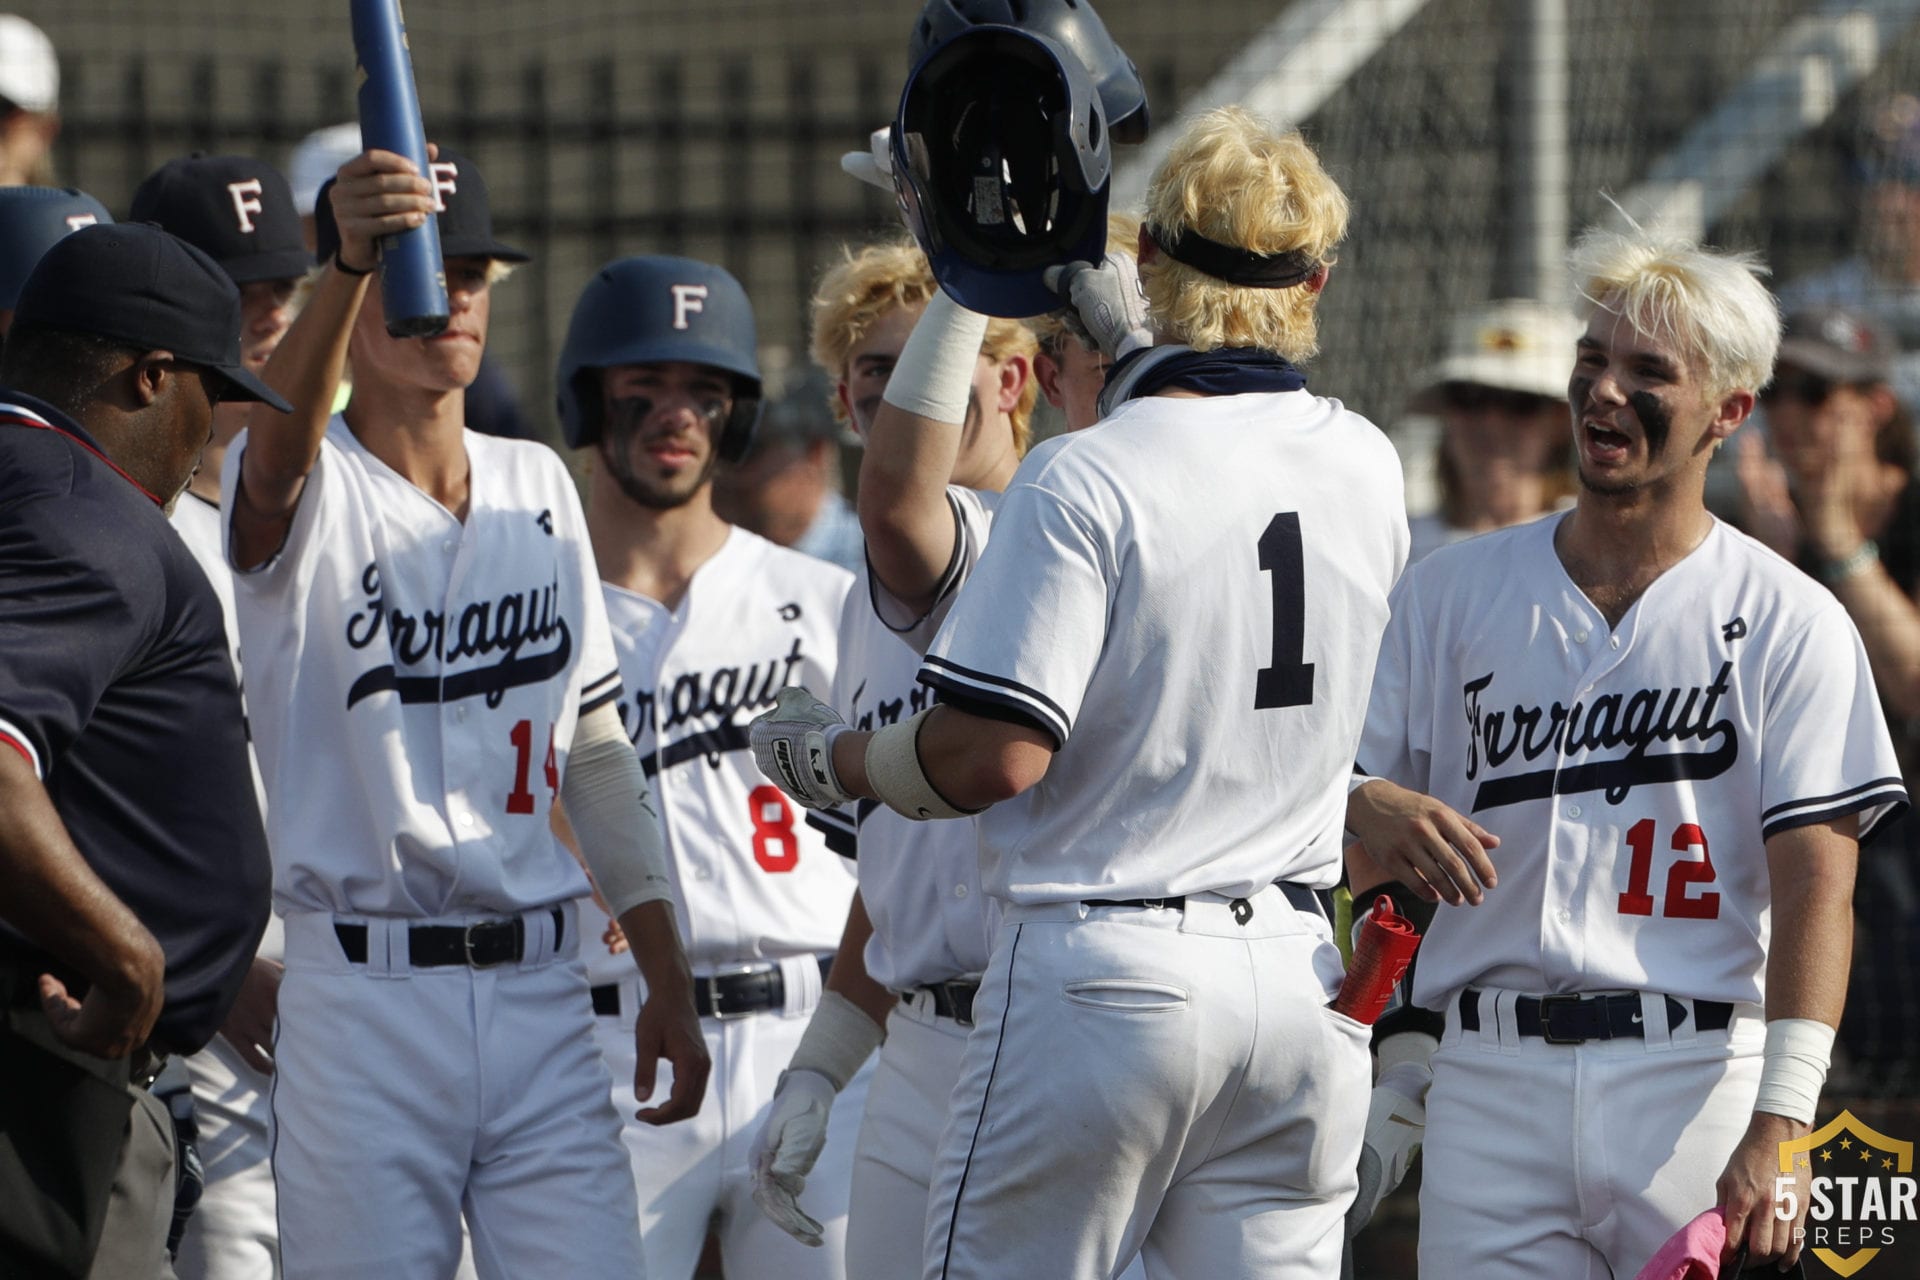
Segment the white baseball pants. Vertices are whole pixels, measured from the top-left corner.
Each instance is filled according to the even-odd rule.
[[[1490,988],[1479,997],[1480,1030],[1461,1031],[1457,1002],[1448,1010],[1446,1034],[1434,1057],[1422,1159],[1419,1265],[1420,1280],[1603,1280],[1635,1276],[1670,1235],[1716,1202],[1716,1181],[1749,1124],[1758,1084],[1765,1031],[1759,1009],[1741,1005],[1730,1028],[1688,1035],[1691,1021],[1671,1032],[1662,996],[1643,996],[1645,1037],[1563,1045],[1517,1035],[1512,1014],[1514,993]]]
[[[1296,911],[1276,888],[1255,895],[1243,920],[1222,897],[1189,897],[1185,909],[1064,905],[1007,909],[983,985],[935,1172],[923,1272],[927,1280],[1110,1280],[1138,1250],[1153,1280],[1325,1280],[1338,1274],[1344,1214],[1357,1188],[1356,1170],[1370,1088],[1368,1028],[1326,1008],[1342,971],[1325,919]]]

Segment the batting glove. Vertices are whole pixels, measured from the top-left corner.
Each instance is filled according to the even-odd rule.
[[[834,739],[849,728],[839,714],[801,687],[787,687],[780,692],[773,709],[752,720],[749,731],[750,742],[758,768],[790,797],[808,809],[829,809],[850,802],[855,798],[843,789],[832,767],[831,748]]]
[[[756,1135],[750,1153],[754,1201],[775,1224],[805,1245],[818,1248],[823,1242],[822,1225],[798,1206],[798,1198],[827,1138],[827,1123],[838,1088],[825,1075],[805,1068],[783,1071],[766,1121]]]
[[[1129,253],[1109,251],[1098,266],[1082,261],[1047,268],[1042,280],[1076,313],[1082,326],[1104,355],[1116,360],[1153,341],[1147,322],[1146,301],[1142,292],[1135,258]]]
[[[1367,1224],[1382,1200],[1399,1185],[1423,1139],[1425,1124],[1425,1098],[1432,1081],[1432,1072],[1424,1061],[1400,1061],[1383,1069],[1372,1093],[1359,1167],[1359,1190],[1346,1218],[1346,1235],[1350,1240]]]
[[[877,188],[892,197],[895,193],[891,164],[890,126],[884,126],[871,132],[869,149],[844,152],[840,161],[843,171],[864,183]]]

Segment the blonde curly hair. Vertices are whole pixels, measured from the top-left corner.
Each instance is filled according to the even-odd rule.
[[[810,354],[815,363],[838,383],[846,381],[853,350],[880,318],[898,308],[923,306],[938,288],[924,254],[911,239],[896,239],[843,249],[841,258],[822,275],[810,302]],[[989,321],[981,352],[996,363],[1017,355],[1031,362],[1038,349],[1032,330],[1018,320],[994,318]],[[1017,454],[1024,456],[1030,441],[1030,419],[1038,393],[1037,382],[1030,376],[1010,417]],[[829,395],[832,410],[838,422],[847,422],[847,409],[836,392]]]
[[[1325,268],[1334,264],[1333,250],[1346,234],[1349,201],[1299,131],[1281,132],[1240,107],[1224,107],[1202,114],[1174,144],[1152,179],[1146,201],[1144,223],[1162,244],[1190,230],[1207,238],[1261,254],[1300,252]],[[1292,361],[1303,361],[1317,353],[1316,289],[1305,286],[1272,289],[1235,286],[1174,261],[1163,252],[1142,263],[1140,273],[1155,334],[1203,351],[1224,347],[1252,347],[1273,351]]]

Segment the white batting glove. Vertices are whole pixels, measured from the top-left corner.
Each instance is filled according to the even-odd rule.
[[[749,729],[750,742],[758,768],[790,797],[808,809],[829,809],[854,800],[841,786],[831,763],[831,742],[848,727],[840,715],[803,688],[789,686],[779,693],[774,708],[751,721]]]
[[[1078,315],[1081,324],[1104,355],[1117,360],[1141,346],[1152,345],[1153,338],[1147,323],[1147,306],[1139,280],[1137,262],[1131,254],[1110,250],[1098,266],[1082,261],[1047,268],[1042,280]]]
[[[877,188],[892,196],[896,193],[891,166],[890,126],[884,126],[871,132],[869,150],[857,150],[843,153],[840,163],[843,171],[864,183]]]
[[[1425,1100],[1433,1075],[1424,1061],[1400,1061],[1383,1069],[1372,1093],[1359,1168],[1359,1190],[1346,1218],[1346,1235],[1351,1240],[1371,1218],[1382,1200],[1400,1184],[1423,1140],[1425,1124]]]
[[[782,1073],[767,1119],[755,1137],[750,1154],[754,1201],[775,1224],[805,1245],[818,1248],[823,1242],[822,1225],[798,1206],[798,1197],[825,1144],[828,1119],[838,1089],[826,1076],[809,1069],[790,1069]]]

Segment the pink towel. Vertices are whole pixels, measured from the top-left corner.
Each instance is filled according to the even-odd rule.
[[[1716,1207],[1701,1214],[1686,1224],[1663,1245],[1637,1275],[1636,1280],[1718,1280],[1721,1254],[1726,1242],[1726,1225],[1722,1209]]]

